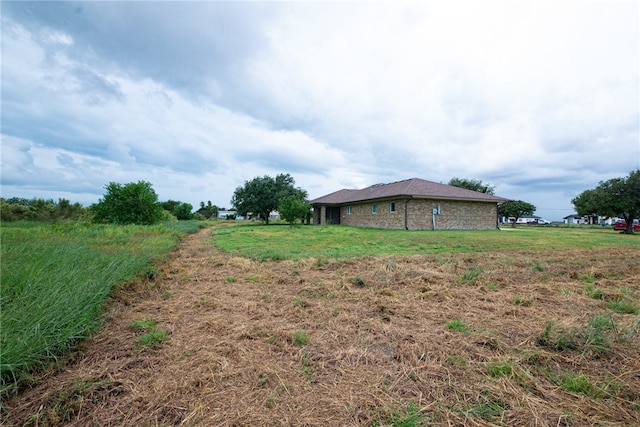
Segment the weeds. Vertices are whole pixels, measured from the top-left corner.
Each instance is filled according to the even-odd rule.
[[[300,298],[296,298],[296,299],[294,302],[294,306],[297,307],[304,308],[308,306],[308,303]]]
[[[456,331],[464,334],[468,334],[469,332],[466,324],[459,318],[455,318],[446,323],[447,330],[448,329],[454,330]]]
[[[487,369],[488,372],[491,377],[509,377],[514,374],[515,368],[512,361],[506,360],[497,360],[499,361],[492,362],[488,364]]]
[[[620,301],[609,301],[607,304],[608,308],[615,313],[631,314],[636,315],[640,314],[640,309],[637,304],[633,301],[626,298]]]
[[[472,282],[480,276],[484,271],[485,270],[481,267],[475,266],[471,266],[461,277],[458,282],[462,284],[463,283],[468,283]]]
[[[532,300],[525,298],[527,297],[521,296],[517,296],[513,297],[513,303],[520,306],[527,307],[532,305]]]
[[[577,328],[557,328],[552,320],[547,323],[545,329],[537,341],[538,345],[551,348],[558,351],[573,350],[577,351],[604,354],[609,352],[614,342],[624,342],[637,334],[637,325],[626,331],[613,321],[613,312],[610,316],[600,315],[591,317],[583,327]]]
[[[587,285],[585,288],[585,295],[589,296],[590,298],[597,299],[601,300],[604,299],[604,295],[603,291],[599,288],[597,288],[590,282],[589,281]]]
[[[169,334],[165,331],[158,329],[152,329],[139,337],[138,340],[139,344],[143,347],[158,347],[163,342],[169,338]]]
[[[378,420],[372,424],[375,426],[389,425],[395,427],[412,427],[423,426],[425,421],[424,416],[419,407],[413,401],[408,403],[404,409],[393,412],[387,417],[385,419],[382,424]]]
[[[357,286],[361,287],[365,287],[366,286],[366,282],[361,276],[357,276],[351,279],[351,283]]]
[[[169,334],[165,331],[157,328],[157,322],[151,319],[145,319],[131,322],[131,329],[136,332],[145,332],[138,337],[138,342],[142,348],[147,348],[158,347],[163,342],[169,338]]]
[[[535,260],[531,268],[535,271],[541,271],[539,272],[545,271],[548,267],[548,265],[546,263]]]
[[[137,320],[132,322],[130,326],[132,330],[136,332],[147,331],[154,328],[157,324],[157,322],[151,319],[146,319],[144,320]]]
[[[299,346],[303,346],[307,344],[309,342],[309,338],[307,334],[304,330],[296,330],[292,335],[292,341],[294,345]]]

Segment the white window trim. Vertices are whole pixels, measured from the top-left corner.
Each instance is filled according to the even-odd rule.
[[[372,214],[377,214],[377,205],[376,203],[372,203],[371,210]]]
[[[394,202],[390,202],[389,205],[389,212],[392,213],[396,213],[396,203]]]

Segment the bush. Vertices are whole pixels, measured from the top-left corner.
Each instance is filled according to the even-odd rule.
[[[158,201],[158,197],[150,183],[143,181],[136,183],[130,183],[123,185],[112,182],[105,187],[107,192],[104,198],[100,199],[98,203],[91,206],[90,209],[94,215],[94,222],[103,223],[148,225],[153,224],[161,220],[163,209]]]
[[[193,219],[192,209],[193,209],[192,205],[188,203],[182,203],[175,207],[173,211],[173,215],[179,220],[188,220]]]

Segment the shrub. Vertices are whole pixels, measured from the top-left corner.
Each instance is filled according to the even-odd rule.
[[[142,225],[153,224],[157,222],[161,219],[163,209],[158,201],[158,197],[150,183],[143,181],[136,183],[130,183],[123,185],[113,182],[109,183],[106,187],[107,192],[104,197],[90,207],[91,212],[94,214],[94,221],[99,222],[119,224],[138,224]]]

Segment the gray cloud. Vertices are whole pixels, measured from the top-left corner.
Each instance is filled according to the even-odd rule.
[[[108,181],[151,180],[162,198],[182,199],[196,206],[202,199],[226,206],[235,187],[256,176],[290,172],[313,198],[343,187],[357,188],[416,176],[446,183],[452,176],[475,178],[496,185],[501,196],[531,201],[539,207],[539,214],[557,219],[571,212],[570,197],[604,179],[623,175],[640,166],[638,76],[638,7],[637,3],[501,2],[488,4],[458,1],[402,4],[384,3],[78,2],[3,2],[2,7],[2,193],[57,192],[98,198]]]

